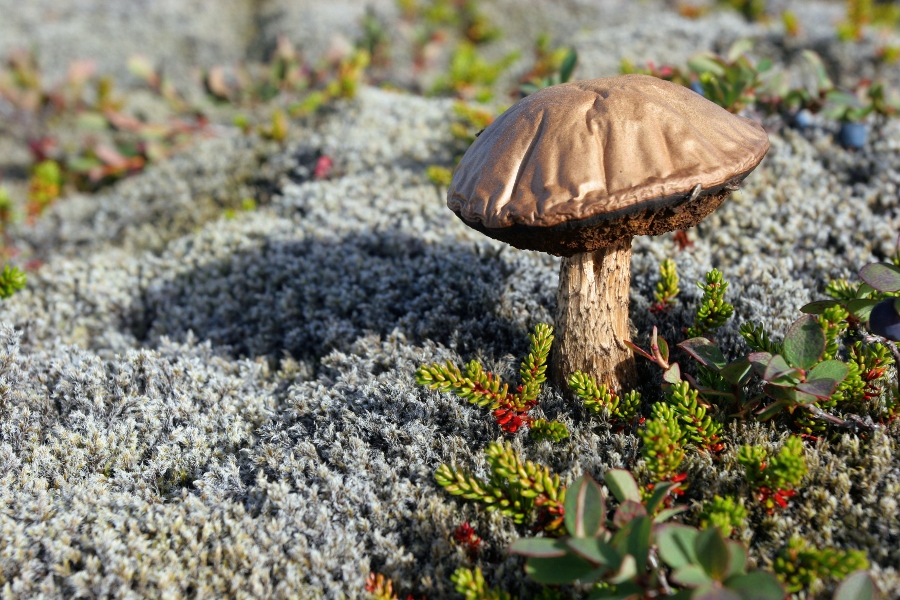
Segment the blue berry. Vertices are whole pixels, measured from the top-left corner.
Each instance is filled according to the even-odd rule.
[[[690,85],[690,89],[702,96],[705,96],[705,92],[702,84],[698,81],[693,81]]]
[[[869,322],[869,328],[872,333],[894,341],[900,341],[900,315],[897,310],[896,304],[897,298],[888,298],[878,303],[873,309],[870,315]]]

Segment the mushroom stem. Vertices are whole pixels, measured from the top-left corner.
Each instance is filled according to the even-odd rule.
[[[576,371],[582,371],[594,377],[598,384],[604,384],[617,393],[625,392],[636,382],[636,365],[631,351],[623,342],[630,338],[628,309],[630,280],[631,236],[612,245],[595,251],[562,258],[557,299],[558,303],[555,324],[556,341],[551,359],[551,380],[564,389],[568,387],[567,378]]]

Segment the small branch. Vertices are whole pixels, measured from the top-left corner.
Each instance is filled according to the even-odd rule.
[[[849,429],[855,432],[862,431],[875,431],[881,427],[874,423],[870,417],[863,418],[857,415],[851,415],[845,420],[835,416],[823,410],[817,406],[810,404],[803,407],[815,418],[828,421],[840,427]]]

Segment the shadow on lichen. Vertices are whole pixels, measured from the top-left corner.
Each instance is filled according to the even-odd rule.
[[[209,340],[220,354],[231,357],[266,357],[277,360],[288,354],[298,360],[315,361],[333,351],[348,351],[355,340],[369,333],[387,335],[396,329],[416,344],[428,340],[453,348],[465,356],[476,350],[500,355],[524,351],[526,337],[516,324],[498,315],[507,279],[513,276],[514,267],[497,253],[466,245],[432,244],[404,234],[386,231],[327,241],[310,239],[287,243],[267,242],[151,286],[134,305],[142,308],[127,315],[125,326],[144,344],[155,348],[163,336],[182,342],[190,331],[198,341]]]

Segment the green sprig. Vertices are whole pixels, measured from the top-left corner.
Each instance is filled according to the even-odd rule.
[[[776,558],[773,564],[773,569],[777,577],[785,584],[787,591],[793,593],[808,589],[820,580],[841,580],[854,571],[869,568],[869,563],[864,552],[857,550],[842,550],[830,547],[814,548],[808,542],[797,536],[793,536],[786,547]]]
[[[676,303],[675,297],[680,293],[679,284],[679,279],[675,262],[670,259],[664,259],[659,266],[660,278],[656,285],[654,296],[657,303],[655,308],[659,310],[664,310]]]
[[[711,525],[717,526],[725,537],[729,537],[735,529],[744,529],[748,512],[742,501],[730,496],[723,497],[716,495],[712,500],[703,504],[700,515],[701,527],[705,529]]]
[[[667,402],[674,410],[678,417],[684,437],[682,441],[692,443],[702,448],[719,450],[722,446],[719,442],[719,434],[722,428],[722,424],[713,420],[705,408],[699,404],[698,397],[699,393],[696,389],[692,389],[687,381],[681,381],[670,386],[667,393]]]
[[[734,313],[734,306],[723,300],[729,284],[725,281],[721,272],[714,268],[706,274],[705,283],[698,282],[698,286],[703,292],[703,296],[697,310],[694,326],[687,329],[687,337],[691,338],[705,336],[724,324]]]
[[[463,567],[459,567],[451,576],[451,580],[454,585],[457,592],[464,595],[465,600],[512,600],[512,596],[507,592],[488,587],[480,567],[476,567],[474,570]]]
[[[498,510],[518,524],[529,522],[535,507],[539,506],[545,514],[559,515],[559,519],[554,519],[544,524],[543,529],[549,533],[561,533],[564,528],[562,524],[562,509],[565,499],[565,488],[561,485],[559,476],[551,473],[548,467],[522,460],[509,443],[491,442],[485,452],[491,471],[490,479],[485,481],[467,472],[445,464],[441,465],[434,474],[436,482],[449,493],[482,503],[488,511]]]
[[[18,291],[24,289],[27,279],[25,273],[16,267],[6,265],[0,273],[0,298],[4,299],[8,299]]]

